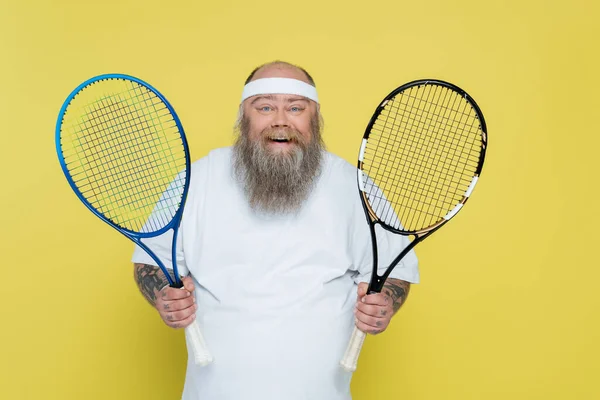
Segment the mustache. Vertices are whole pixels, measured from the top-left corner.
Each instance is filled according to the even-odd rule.
[[[265,128],[261,133],[261,137],[265,140],[272,140],[281,139],[292,142],[300,143],[304,143],[304,139],[298,131],[292,128]]]

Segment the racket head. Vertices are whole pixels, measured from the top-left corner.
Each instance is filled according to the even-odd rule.
[[[71,187],[81,201],[99,218],[131,238],[141,238],[157,236],[172,228],[177,228],[181,218],[190,180],[190,162],[189,149],[182,125],[174,109],[164,96],[149,84],[137,78],[122,74],[105,74],[88,79],[72,91],[61,108],[57,121],[55,135],[55,145],[61,167]]]
[[[424,79],[413,81],[400,86],[387,95],[377,108],[366,129],[359,154],[358,167],[358,183],[362,202],[371,223],[378,223],[385,229],[398,234],[419,236],[437,229],[457,214],[469,198],[482,170],[487,144],[487,128],[483,114],[474,99],[456,85],[436,79]]]

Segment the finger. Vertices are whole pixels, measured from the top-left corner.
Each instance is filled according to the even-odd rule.
[[[375,317],[385,317],[393,312],[391,307],[385,306],[373,305],[369,305],[362,303],[357,303],[355,309],[356,309],[367,315]]]
[[[183,310],[175,311],[161,312],[161,315],[164,321],[168,323],[173,323],[181,321],[187,318],[191,315],[195,313],[197,309],[197,305],[193,305]]]
[[[365,324],[359,320],[356,320],[355,323],[357,328],[363,332],[366,333],[375,335],[382,332],[382,330],[378,328],[375,328],[371,326]]]
[[[362,296],[361,302],[365,304],[377,305],[384,306],[391,304],[391,300],[389,296],[385,294],[379,293],[372,293],[374,294],[369,294],[363,297]]]
[[[196,303],[195,296],[188,296],[187,298],[180,300],[172,300],[166,301],[159,299],[156,304],[159,310],[170,311],[177,311],[185,309]]]
[[[196,314],[194,313],[182,320],[175,322],[171,322],[167,323],[167,325],[173,328],[178,329],[185,328],[191,324],[196,318]]]
[[[368,288],[368,284],[364,282],[360,282],[362,283],[359,283],[357,291],[358,295],[359,298],[363,297],[367,292]]]
[[[355,314],[355,318],[359,321],[368,326],[372,328],[381,329],[385,329],[390,321],[386,318],[378,317],[369,315],[361,312],[360,310],[356,310]]]
[[[165,287],[165,288],[161,290],[161,299],[166,300],[164,301],[173,300],[177,300],[186,298],[190,296],[191,296],[191,294],[188,290],[169,287]]]
[[[188,292],[193,292],[195,288],[195,286],[193,280],[190,276],[187,276],[182,278],[182,282],[185,288]]]

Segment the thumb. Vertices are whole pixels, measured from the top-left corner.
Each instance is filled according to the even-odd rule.
[[[187,276],[182,278],[182,282],[185,288],[188,292],[193,292],[195,288],[192,278],[189,276]]]
[[[366,295],[368,288],[368,284],[365,282],[360,282],[362,283],[359,283],[357,292],[358,294],[359,299],[365,295]]]

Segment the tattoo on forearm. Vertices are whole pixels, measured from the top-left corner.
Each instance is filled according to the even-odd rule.
[[[156,298],[161,289],[168,285],[168,281],[162,272],[159,267],[146,264],[141,264],[135,263],[135,272],[134,276],[140,290],[146,299],[152,306],[156,306]]]
[[[402,280],[396,279],[388,279],[384,285],[383,292],[393,299],[393,307],[394,313],[398,311],[405,301],[410,289],[410,283]]]

